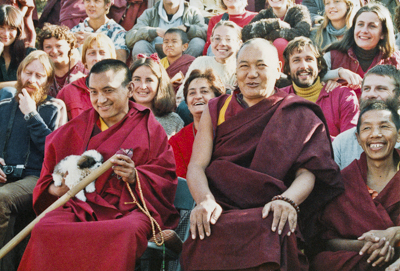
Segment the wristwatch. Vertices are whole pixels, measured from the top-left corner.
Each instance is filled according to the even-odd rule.
[[[39,113],[37,111],[33,111],[29,113],[24,115],[25,122],[26,121],[27,121],[37,114]]]

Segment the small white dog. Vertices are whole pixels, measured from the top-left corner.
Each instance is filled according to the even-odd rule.
[[[68,156],[63,159],[55,166],[53,174],[52,174],[55,186],[61,186],[63,178],[65,177],[65,183],[70,189],[80,182],[83,179],[87,176],[95,169],[101,166],[103,161],[103,158],[101,154],[95,150],[90,150],[84,152],[81,156],[77,155],[72,155]],[[94,181],[85,187],[85,191],[91,193],[95,191],[95,185]],[[83,201],[86,201],[85,193],[82,189],[81,191],[76,194],[77,198]]]

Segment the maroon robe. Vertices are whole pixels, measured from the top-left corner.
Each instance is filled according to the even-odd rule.
[[[190,55],[184,54],[181,57],[171,64],[170,65],[166,70],[167,74],[168,74],[169,78],[173,78],[175,75],[181,71],[185,77],[190,66],[195,59],[196,58]],[[181,84],[174,83],[173,85],[175,90],[175,92],[177,92]]]
[[[111,168],[96,180],[96,192],[86,194],[87,202],[73,198],[63,206],[47,214],[33,229],[31,238],[20,265],[20,270],[84,270],[134,270],[135,262],[147,247],[147,240],[151,233],[149,218],[140,211],[136,204],[124,204],[133,201],[124,182],[116,177]],[[46,139],[45,157],[41,174],[33,193],[33,208],[39,214],[57,199],[48,193],[48,187],[53,181],[51,175],[56,164],[65,157],[72,154],[82,154],[85,150],[96,149],[107,160],[121,148],[133,148],[133,156],[147,207],[162,228],[175,228],[179,217],[173,205],[177,183],[173,153],[164,130],[148,109],[130,101],[130,110],[122,120],[108,129],[93,136],[92,132],[98,119],[98,113],[93,109],[89,109],[54,132]],[[131,186],[137,199],[140,199],[137,184]]]
[[[322,235],[322,239],[327,240],[338,238],[349,239],[355,240],[364,233],[373,230],[385,230],[390,227],[400,226],[400,172],[399,170],[374,200],[367,189],[367,162],[365,153],[362,153],[360,159],[354,161],[347,167],[341,171],[343,180],[345,187],[345,192],[334,200],[326,207],[321,220],[326,229]],[[313,270],[336,270],[340,271],[353,270],[385,270],[385,267],[373,268],[366,262],[370,255],[366,254],[361,257],[357,251],[321,251],[312,261]],[[398,154],[400,151],[396,150]]]
[[[211,226],[211,236],[202,240],[189,238],[184,244],[181,260],[185,270],[234,270],[254,267],[267,263],[277,263],[281,270],[308,270],[307,259],[297,246],[302,237],[298,226],[296,233],[287,238],[289,228],[286,223],[281,236],[271,231],[273,214],[262,220],[262,208],[276,195],[282,194],[292,183],[299,168],[304,168],[316,175],[316,185],[308,199],[301,205],[300,222],[306,236],[310,238],[313,231],[312,222],[315,214],[324,204],[343,190],[339,175],[339,170],[332,157],[331,143],[322,112],[318,106],[297,96],[279,92],[251,107],[245,109],[240,105],[235,92],[225,114],[225,122],[216,127],[219,112],[228,95],[223,95],[208,102],[209,108],[214,130],[214,147],[210,165],[205,169],[210,189],[219,204],[223,207],[223,212],[216,224]]]

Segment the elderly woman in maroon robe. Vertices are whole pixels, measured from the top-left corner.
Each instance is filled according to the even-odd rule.
[[[325,209],[321,218],[321,222],[325,228],[321,237],[326,243],[324,247],[314,258],[312,262],[312,270],[399,270],[400,266],[399,260],[386,269],[393,262],[399,258],[394,256],[394,247],[397,247],[400,240],[400,186],[399,157],[400,151],[393,148],[400,139],[400,122],[396,104],[391,104],[394,102],[373,101],[363,105],[357,127],[357,139],[364,151],[359,159],[352,162],[349,166],[342,170],[342,176],[345,187],[345,192],[330,203]]]
[[[338,168],[333,159],[329,136],[323,115],[319,107],[299,97],[284,93],[274,88],[276,80],[280,77],[280,65],[276,49],[267,40],[255,39],[245,43],[239,51],[237,61],[237,69],[238,87],[232,95],[223,95],[210,101],[201,118],[187,175],[188,185],[197,204],[191,214],[191,237],[185,242],[181,259],[184,270],[308,270],[308,262],[300,247],[303,242],[303,236],[309,240],[313,231],[311,222],[320,208],[328,201],[343,191]]]

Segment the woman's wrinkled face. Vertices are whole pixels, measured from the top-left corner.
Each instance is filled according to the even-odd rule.
[[[378,44],[380,40],[384,38],[382,31],[382,23],[378,16],[375,12],[362,12],[358,17],[356,21],[354,32],[354,39],[358,47],[359,47],[365,50],[371,50],[375,48]]]
[[[196,78],[189,84],[187,97],[186,98],[187,105],[189,110],[193,116],[198,115],[200,117],[207,105],[209,100],[215,97],[215,95],[212,89],[210,84],[206,78]]]

